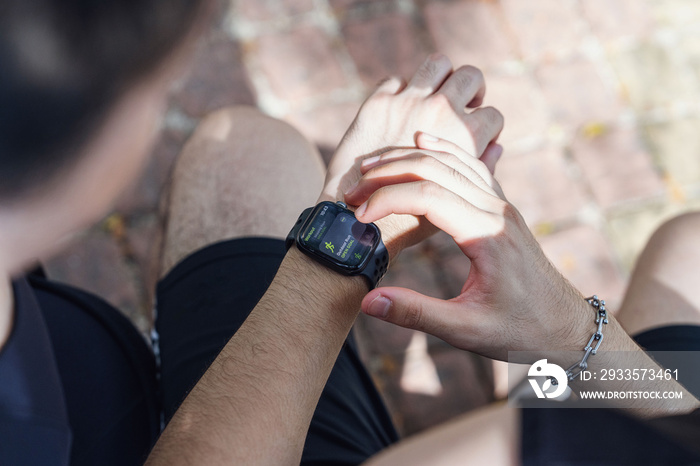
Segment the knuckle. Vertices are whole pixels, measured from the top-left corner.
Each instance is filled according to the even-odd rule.
[[[387,97],[395,97],[397,92],[401,90],[405,86],[405,82],[402,77],[394,76],[386,77],[378,82],[375,89],[373,93],[370,97],[370,99],[382,96],[386,98]]]
[[[500,111],[493,107],[489,106],[482,109],[484,113],[486,121],[494,126],[503,126],[504,122],[504,117]]]
[[[437,166],[439,162],[436,158],[431,155],[427,154],[421,154],[421,155],[417,160],[420,166],[421,166],[427,169],[431,169]]]
[[[463,160],[458,156],[450,152],[438,152],[435,159],[443,161],[445,165],[452,166],[457,166],[458,164],[463,163]]]
[[[433,94],[428,100],[429,109],[436,113],[444,112],[446,110],[452,111],[452,104],[448,96],[441,92],[437,92],[439,93]]]
[[[484,81],[484,76],[482,71],[478,68],[474,66],[470,65],[465,65],[461,67],[458,69],[463,70],[473,76],[473,78],[478,80],[480,81]]]
[[[379,88],[388,87],[392,87],[400,85],[403,79],[398,76],[392,75],[394,76],[390,76],[386,77],[382,80],[380,82],[377,87]]]
[[[473,84],[475,80],[474,76],[470,74],[465,72],[455,73],[454,76],[456,86],[458,90],[462,90],[470,88]]]
[[[416,79],[423,81],[427,81],[431,80],[435,76],[436,76],[439,70],[439,61],[427,60],[416,72]]]
[[[381,109],[389,108],[388,107],[392,99],[392,95],[390,94],[381,92],[374,94],[368,98],[362,106],[373,113],[378,111]]]
[[[430,200],[435,194],[437,187],[436,183],[432,181],[428,180],[424,180],[419,182],[419,186],[420,194],[423,199]]]
[[[402,325],[408,328],[412,328],[417,329],[421,328],[422,323],[423,319],[423,309],[419,304],[415,304],[407,308],[403,314],[402,319]]]
[[[447,167],[447,171],[448,171],[450,177],[458,183],[461,184],[465,183],[465,179],[460,171],[452,167]],[[467,170],[469,170],[474,171],[469,168],[467,166]]]

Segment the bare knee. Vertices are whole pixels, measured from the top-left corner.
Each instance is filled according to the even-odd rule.
[[[678,323],[687,323],[700,324],[700,294],[696,288],[700,276],[700,243],[697,238],[700,225],[700,211],[677,216],[663,224],[652,236],[638,260],[622,307],[617,318],[627,330],[632,333],[662,325]]]
[[[195,132],[194,136],[216,141],[228,142],[242,138],[249,140],[272,138],[298,144],[310,145],[302,134],[288,123],[269,116],[254,107],[248,106],[230,106],[213,111],[202,119]]]
[[[195,134],[206,138],[222,141],[226,139],[232,130],[234,130],[242,125],[250,126],[250,122],[258,121],[273,120],[265,115],[256,108],[248,106],[231,106],[218,109],[206,115],[201,121],[196,130]]]
[[[650,243],[654,242],[672,248],[683,248],[689,246],[696,248],[698,243],[698,233],[700,226],[700,212],[689,212],[670,219],[659,227],[651,238]]]
[[[698,231],[700,231],[700,212],[693,212],[680,215],[667,221],[659,227],[650,239],[639,260],[638,266],[645,267],[644,273],[652,275],[686,273],[690,272],[699,273],[694,270],[697,263],[697,259],[700,255],[700,243],[698,239]]]

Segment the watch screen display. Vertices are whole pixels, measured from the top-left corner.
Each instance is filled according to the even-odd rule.
[[[300,236],[300,240],[307,246],[331,258],[336,262],[352,267],[359,266],[371,251],[378,238],[378,231],[374,225],[361,223],[350,213],[333,204],[329,203],[320,208]]]

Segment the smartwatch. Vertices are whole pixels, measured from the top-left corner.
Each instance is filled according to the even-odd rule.
[[[354,214],[345,203],[325,201],[303,211],[287,237],[286,242],[287,249],[296,244],[299,250],[316,261],[344,275],[361,275],[368,281],[370,289],[374,289],[383,277],[388,267],[388,253],[382,241],[379,228],[373,223],[365,224],[357,220]]]

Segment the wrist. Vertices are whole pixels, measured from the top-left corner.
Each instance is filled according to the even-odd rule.
[[[343,275],[317,262],[306,255],[293,245],[288,251],[270,288],[271,291],[279,292],[284,295],[297,295],[305,301],[304,312],[316,313],[320,309],[330,308],[335,313],[349,314],[353,320],[359,312],[361,300],[368,292],[368,286],[364,277]],[[353,304],[357,300],[357,305]]]
[[[597,312],[585,299],[585,298],[577,293],[576,300],[571,303],[568,314],[568,323],[563,333],[565,340],[560,343],[560,349],[564,351],[572,351],[583,350],[592,335],[597,329],[597,325],[595,322]]]

